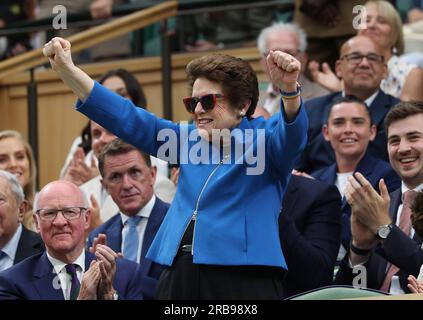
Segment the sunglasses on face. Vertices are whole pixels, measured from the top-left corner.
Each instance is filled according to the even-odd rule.
[[[183,99],[183,104],[184,102],[185,107],[189,113],[193,114],[195,113],[195,109],[199,101],[204,111],[208,111],[213,109],[216,103],[217,99],[221,99],[225,98],[225,96],[221,94],[207,94],[197,98],[199,97],[188,97]]]

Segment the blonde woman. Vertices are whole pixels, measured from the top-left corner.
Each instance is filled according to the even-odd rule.
[[[34,230],[32,214],[32,205],[36,190],[36,167],[31,146],[28,143],[19,132],[12,130],[0,131],[0,169],[8,171],[15,175],[23,188],[24,189],[25,199],[27,203],[27,209],[23,221],[23,225],[30,230]]]

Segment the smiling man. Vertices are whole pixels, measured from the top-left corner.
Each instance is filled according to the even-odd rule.
[[[340,284],[353,284],[354,280],[353,266],[363,264],[367,272],[367,287],[386,291],[393,294],[397,293],[409,292],[407,285],[407,278],[410,274],[416,277],[419,273],[420,267],[423,263],[423,252],[421,248],[421,240],[411,227],[410,214],[410,205],[415,194],[423,189],[423,103],[402,103],[393,108],[386,116],[385,125],[387,129],[389,158],[392,166],[401,178],[401,187],[389,195],[383,182],[379,183],[381,191],[380,195],[370,186],[368,181],[362,176],[356,175],[357,181],[350,177],[347,187],[346,197],[352,208],[352,244],[350,252],[343,261],[336,282]]]
[[[118,255],[105,245],[97,245],[93,254],[84,250],[85,240],[85,232],[89,226],[90,212],[87,200],[81,190],[73,183],[66,181],[55,181],[48,184],[38,193],[34,202],[34,218],[37,230],[40,234],[46,246],[46,252],[31,257],[0,273],[0,300],[77,300],[97,299],[101,300],[124,299],[142,299],[141,286],[141,269],[139,265],[122,258],[117,259]]]
[[[343,79],[344,87],[343,91],[329,94],[325,96],[306,101],[305,106],[309,119],[308,142],[299,162],[296,167],[299,171],[312,172],[334,163],[336,159],[334,151],[329,142],[324,139],[322,132],[322,127],[326,120],[329,108],[338,98],[348,95],[352,95],[365,102],[371,111],[372,121],[376,128],[376,134],[374,140],[370,142],[368,147],[370,155],[388,162],[388,156],[386,150],[386,138],[383,120],[390,108],[400,101],[380,90],[380,82],[387,76],[387,65],[383,58],[381,50],[375,42],[366,36],[355,36],[347,41],[342,47],[340,57],[336,63],[336,70],[337,76]]]
[[[353,96],[347,96],[337,101],[330,107],[328,118],[322,129],[325,140],[329,142],[334,150],[336,161],[334,164],[312,173],[315,178],[327,183],[336,185],[342,197],[342,244],[338,260],[342,260],[343,257],[348,250],[351,236],[351,230],[350,221],[351,209],[344,196],[347,178],[355,172],[360,172],[366,177],[374,188],[378,190],[378,183],[380,179],[384,179],[389,191],[393,191],[400,187],[400,180],[398,176],[388,163],[372,156],[366,152],[370,141],[374,140],[376,133],[376,127],[372,122],[370,111],[364,102]]]

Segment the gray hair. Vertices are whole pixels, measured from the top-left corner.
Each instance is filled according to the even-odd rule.
[[[83,200],[83,205],[85,208],[89,208],[90,206],[87,195],[79,188],[78,188]],[[34,199],[33,212],[35,212],[39,209],[41,209],[38,206],[40,194],[42,190],[36,194]],[[72,184],[74,183],[62,180],[58,180],[58,181],[67,183]]]
[[[262,29],[257,39],[257,46],[261,55],[266,54],[268,50],[267,45],[267,39],[269,35],[275,32],[280,32],[278,33],[287,32],[292,32],[296,34],[298,38],[299,42],[299,52],[305,52],[307,45],[307,39],[304,30],[294,23],[275,22],[270,26]]]
[[[18,206],[23,202],[25,198],[23,189],[15,175],[9,172],[4,170],[0,170],[0,177],[5,179],[8,183],[11,191],[15,198]]]

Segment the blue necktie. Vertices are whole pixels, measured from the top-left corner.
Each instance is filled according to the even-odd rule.
[[[123,251],[123,254],[125,258],[135,262],[137,262],[137,258],[139,243],[139,237],[136,228],[142,217],[140,216],[133,216],[135,217],[130,217],[127,221],[128,230],[126,235],[125,240]]]
[[[70,298],[68,299],[72,300],[76,300],[78,296],[80,288],[80,283],[77,276],[76,269],[77,265],[75,264],[69,264],[65,266],[67,272],[71,277],[71,281]]]

